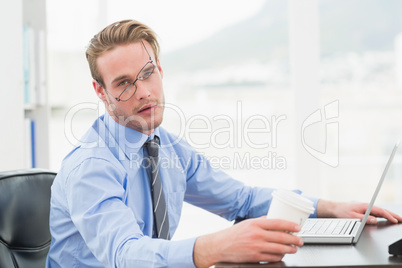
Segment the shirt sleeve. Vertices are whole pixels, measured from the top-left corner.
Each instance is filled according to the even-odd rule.
[[[143,234],[136,217],[133,212],[124,202],[126,193],[125,188],[127,184],[125,172],[104,159],[91,158],[84,161],[69,174],[66,183],[66,189],[67,205],[71,218],[87,246],[95,257],[106,267],[193,267],[193,248],[196,238],[179,241],[170,241],[159,239],[153,239]]]
[[[214,169],[206,158],[202,155],[195,152],[191,155],[192,160],[187,171],[188,173],[187,189],[185,199],[188,202],[225,218],[230,221],[235,220],[260,217],[267,214],[272,198],[272,193],[276,189],[272,188],[252,187],[234,179],[221,170]],[[318,201],[316,198],[306,197],[313,201],[315,209]],[[317,217],[315,211],[310,217]],[[297,193],[301,194],[301,191],[295,190]]]
[[[240,218],[254,218],[266,214],[270,205],[273,189],[253,187],[248,186],[239,181],[234,179],[221,170],[213,168],[207,159],[201,154],[194,152],[191,155],[191,160],[187,170],[187,188],[185,197],[185,201],[214,213],[230,221]]]

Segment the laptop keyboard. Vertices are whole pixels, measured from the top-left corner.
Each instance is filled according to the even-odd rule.
[[[303,234],[322,234],[326,235],[339,234],[345,234],[349,228],[351,222],[350,220],[330,219],[327,219],[323,220],[306,221],[302,228],[302,230],[298,233]]]

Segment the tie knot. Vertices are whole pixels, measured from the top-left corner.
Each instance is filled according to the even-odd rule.
[[[156,136],[153,137],[155,138],[151,140],[146,142],[145,145],[146,148],[149,156],[154,157],[158,157],[159,142],[159,138]]]

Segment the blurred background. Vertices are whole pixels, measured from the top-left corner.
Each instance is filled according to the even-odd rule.
[[[85,56],[86,47],[91,37],[112,22],[124,19],[134,19],[149,25],[158,34],[161,46],[161,62],[164,73],[164,87],[167,106],[163,127],[181,136],[209,158],[215,167],[223,169],[237,179],[253,186],[274,187],[304,190],[304,194],[339,201],[369,201],[395,143],[402,132],[402,2],[397,0],[264,0],[242,1],[238,0],[204,1],[159,0],[147,1],[109,0],[64,1],[48,0],[46,8],[47,60],[47,90],[50,109],[49,134],[49,168],[58,171],[63,158],[93,122],[104,110],[93,91],[91,78]],[[217,230],[232,224],[217,217],[186,204],[175,240]],[[395,159],[378,200],[378,204],[401,203],[402,175],[401,151]]]

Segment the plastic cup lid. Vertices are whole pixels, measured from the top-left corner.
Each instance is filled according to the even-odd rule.
[[[314,208],[313,204],[315,204],[310,200],[294,192],[286,190],[276,190],[272,195],[276,197],[274,198],[278,198],[282,201],[294,207],[298,208],[307,212],[310,214],[314,212]]]

